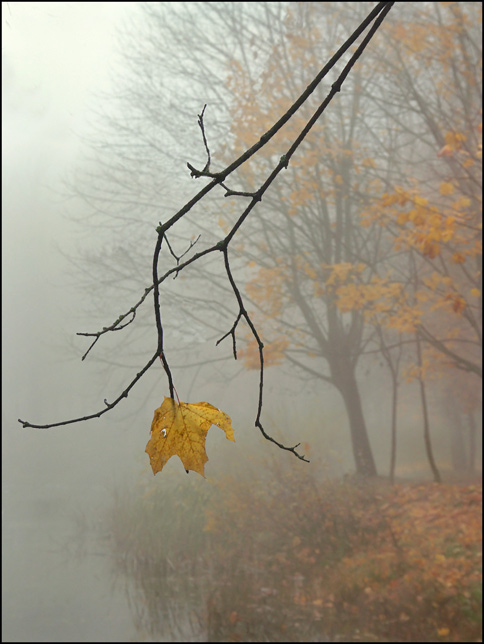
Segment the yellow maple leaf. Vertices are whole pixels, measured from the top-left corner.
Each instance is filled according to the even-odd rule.
[[[206,402],[193,403],[175,402],[172,398],[166,397],[160,407],[156,409],[151,427],[151,436],[145,450],[150,458],[150,463],[154,474],[162,470],[167,461],[174,455],[178,455],[187,471],[192,470],[204,476],[204,466],[208,459],[205,449],[205,442],[208,431],[212,425],[216,425],[224,431],[228,440],[235,441],[230,416]]]

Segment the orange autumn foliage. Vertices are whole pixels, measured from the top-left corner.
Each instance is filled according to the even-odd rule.
[[[406,16],[393,15],[387,27],[390,36],[377,42],[376,70],[392,85],[412,77],[414,90],[423,96],[418,100],[426,141],[422,145],[416,132],[413,146],[420,150],[418,167],[403,161],[399,180],[383,180],[386,164],[392,167],[398,151],[388,149],[381,160],[362,139],[345,137],[345,128],[326,115],[317,123],[311,138],[291,160],[283,185],[278,189],[275,209],[287,217],[277,221],[294,220],[294,240],[278,246],[273,241],[280,233],[264,227],[272,256],[267,257],[267,243],[262,267],[248,282],[247,293],[272,323],[271,336],[279,347],[300,350],[301,340],[291,328],[297,325],[292,317],[282,333],[277,323],[293,305],[294,298],[309,300],[302,314],[307,321],[309,308],[316,311],[307,336],[316,337],[314,321],[324,320],[328,310],[336,307],[342,315],[362,314],[367,325],[380,325],[404,334],[414,334],[417,329],[426,328],[426,339],[436,338],[434,349],[443,348],[448,367],[450,354],[468,359],[467,348],[478,339],[482,249],[480,216],[481,206],[480,192],[472,187],[478,184],[482,153],[479,105],[463,110],[459,102],[461,94],[474,97],[479,74],[466,47],[468,32],[473,26],[476,7],[463,8],[450,2],[441,8],[418,6]],[[231,89],[239,99],[232,127],[236,146],[254,142],[257,133],[268,126],[273,112],[281,113],[290,105],[286,61],[282,64],[276,51],[268,58],[254,90],[241,67],[229,79]],[[314,14],[309,31],[290,35],[286,52],[295,80],[314,64],[315,45],[323,38],[320,24],[338,25],[338,6],[329,3],[323,21],[315,5],[308,3],[307,11]],[[244,177],[248,186],[255,186],[255,180],[286,150],[285,142],[297,135],[305,121],[298,114],[281,130],[264,158],[265,150]],[[357,111],[362,101],[358,94],[369,82],[364,69],[352,78],[355,101],[341,104],[348,122],[357,113],[356,123],[365,120],[365,113]],[[352,215],[361,229],[357,239],[367,239],[360,249],[348,229]],[[251,367],[255,367],[257,353],[250,349],[246,355],[252,355]],[[288,9],[288,25],[299,11]],[[384,142],[389,133],[383,128],[377,132]],[[382,246],[365,256],[372,243]],[[455,101],[452,111],[450,120],[445,111]],[[365,207],[358,207],[361,194],[366,201]],[[314,355],[314,344],[308,347],[308,355]],[[431,93],[425,94],[429,76]],[[281,362],[279,350],[273,364]],[[357,248],[353,256],[347,249]],[[432,150],[429,142],[438,141]],[[296,246],[300,238],[305,246]]]
[[[482,583],[481,541],[482,537],[482,487],[478,485],[449,485],[400,483],[391,487],[381,480],[367,483],[330,482],[314,485],[303,476],[292,474],[279,485],[273,481],[262,488],[249,483],[242,489],[235,481],[225,482],[218,506],[208,511],[207,524],[217,553],[222,553],[219,561],[220,577],[229,579],[232,560],[242,557],[253,572],[253,577],[244,578],[244,602],[238,600],[238,591],[226,591],[217,608],[224,614],[229,607],[237,612],[239,629],[251,624],[250,611],[245,607],[258,597],[261,583],[267,590],[265,601],[272,607],[294,604],[295,618],[321,627],[321,632],[337,641],[350,641],[362,631],[369,641],[460,641],[479,638],[481,613],[479,594]],[[252,557],[246,547],[247,537],[240,539],[240,534],[257,536],[258,549]],[[271,627],[276,629],[293,622],[289,607]],[[277,588],[277,595],[271,600],[271,587]],[[228,620],[226,637],[231,638]]]

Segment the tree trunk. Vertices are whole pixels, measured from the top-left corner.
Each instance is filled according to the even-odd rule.
[[[467,415],[469,426],[469,457],[468,468],[469,472],[474,473],[475,471],[476,450],[476,446],[477,428],[473,412],[469,411]]]
[[[359,392],[354,370],[354,368],[343,358],[330,364],[332,377],[336,386],[340,392],[343,398],[348,416],[350,429],[353,453],[357,474],[364,477],[369,477],[376,476],[377,472],[369,440]]]
[[[420,338],[417,332],[416,335],[417,360],[420,373],[419,376],[419,381],[422,409],[424,428],[424,439],[427,457],[434,477],[435,482],[441,483],[441,476],[434,459],[431,441],[427,401],[425,386],[422,370],[422,358]]]
[[[390,472],[390,479],[391,483],[394,483],[395,479],[396,457],[397,443],[397,420],[398,398],[398,384],[396,374],[392,369],[392,409],[391,432],[391,449]]]
[[[454,471],[460,473],[465,472],[468,468],[467,448],[461,414],[449,394],[446,399],[444,408],[447,417],[447,421],[450,421],[451,447],[451,460]]]

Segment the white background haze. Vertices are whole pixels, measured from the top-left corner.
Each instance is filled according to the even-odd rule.
[[[90,366],[67,348],[76,331],[91,330],[82,314],[76,293],[66,288],[69,263],[59,250],[66,254],[76,246],[76,228],[67,216],[61,183],[76,161],[82,137],[89,135],[88,122],[98,94],[108,88],[115,63],[115,28],[135,10],[135,3],[3,2],[2,7],[2,243],[3,329],[2,363],[3,383],[2,428],[3,518],[3,598],[2,641],[114,641],[135,636],[123,594],[111,594],[111,583],[101,557],[77,561],[66,545],[73,522],[89,515],[109,500],[110,486],[140,469],[140,458],[133,458],[133,444],[126,441],[127,432],[106,423],[79,424],[47,431],[24,429],[17,421],[18,417],[35,423],[54,422],[97,410],[102,403],[101,384]]]

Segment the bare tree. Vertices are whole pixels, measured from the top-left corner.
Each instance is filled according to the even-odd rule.
[[[152,261],[152,285],[146,289],[139,299],[110,325],[97,332],[86,334],[94,338],[85,356],[105,334],[123,329],[134,322],[138,311],[149,294],[153,293],[157,336],[157,343],[155,352],[120,395],[112,402],[105,401],[105,408],[98,412],[68,421],[41,426],[19,420],[25,427],[50,427],[83,421],[100,416],[112,409],[123,399],[157,359],[161,360],[167,376],[170,394],[173,399],[175,391],[171,370],[164,349],[164,332],[160,311],[160,286],[168,277],[176,275],[209,254],[222,253],[224,270],[239,310],[232,326],[220,340],[232,336],[234,352],[236,355],[236,333],[239,322],[244,319],[257,342],[260,361],[260,376],[259,399],[255,424],[266,438],[304,459],[296,450],[298,446],[287,447],[268,435],[261,424],[263,384],[264,345],[245,305],[242,294],[232,272],[229,255],[229,244],[281,171],[288,168],[292,157],[336,94],[341,91],[342,85],[393,4],[384,2],[377,5],[303,92],[278,121],[247,150],[221,171],[214,172],[210,164],[211,158],[204,127],[204,111],[199,116],[199,122],[207,155],[207,162],[202,170],[188,164],[192,176],[198,178],[205,177],[211,180],[173,216],[163,221],[157,228],[157,240]],[[313,93],[337,62],[370,24],[368,31],[342,71],[333,83],[330,90],[276,164],[265,180],[254,191],[238,190],[226,185],[227,178],[273,138]],[[215,188],[223,187],[226,196],[248,199],[248,204],[222,240],[196,252],[192,252],[193,244],[189,244],[184,253],[178,256],[174,251],[168,236],[169,231],[203,198]],[[361,411],[354,406],[358,398],[356,391],[349,409],[350,418],[354,418],[352,429],[359,427],[358,431],[353,433],[355,459],[359,473],[370,475],[375,473],[375,468],[366,434],[366,429],[361,424],[363,417]],[[328,347],[327,357],[331,369],[333,382],[346,391],[347,386],[341,383],[349,382],[350,389],[354,383],[351,363],[345,363],[342,355],[332,355],[333,348]],[[159,276],[159,258],[163,242],[176,264]],[[328,325],[333,325],[340,333],[343,329],[342,321],[338,320],[334,309],[328,308]],[[351,224],[345,212],[345,227],[342,236],[348,236]],[[355,251],[354,243],[346,238],[345,252]],[[358,328],[358,322],[352,321],[352,333]],[[300,306],[307,306],[301,299]]]

